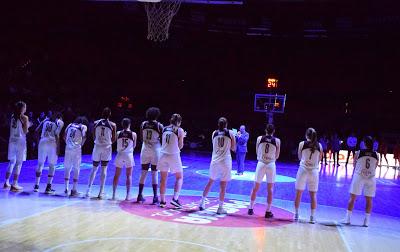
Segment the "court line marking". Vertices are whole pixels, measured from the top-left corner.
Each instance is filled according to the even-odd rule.
[[[352,250],[349,243],[348,242],[346,238],[343,230],[341,226],[338,226],[336,227],[342,240],[343,241],[346,248],[348,252],[352,252]]]
[[[164,241],[180,243],[198,246],[201,247],[214,250],[214,251],[225,252],[227,251],[220,249],[208,245],[192,242],[179,240],[169,239],[160,238],[148,237],[110,237],[108,238],[103,238],[89,239],[80,241],[65,243],[60,244],[56,246],[44,250],[44,252],[50,252],[60,248],[87,243],[99,241],[120,240],[140,240],[159,241]]]
[[[68,203],[64,205],[52,208],[30,215],[19,218],[14,218],[10,220],[4,221],[1,223],[0,224],[0,228],[2,228],[8,225],[23,221],[30,218],[36,217],[41,215],[64,207],[73,205],[78,203],[81,201],[75,201],[77,202]]]

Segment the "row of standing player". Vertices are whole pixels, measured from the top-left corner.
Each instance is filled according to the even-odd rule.
[[[160,208],[166,206],[165,194],[168,171],[175,174],[174,194],[170,204],[176,207],[181,207],[179,196],[183,180],[183,173],[180,153],[186,133],[180,126],[182,119],[179,114],[173,114],[170,121],[170,125],[165,127],[157,121],[161,111],[157,108],[149,108],[146,112],[146,120],[141,124],[140,131],[143,142],[141,153],[142,172],[140,178],[137,202],[144,202],[143,191],[145,180],[149,169],[151,169],[153,190],[153,204],[159,203]],[[137,135],[130,130],[130,120],[124,118],[122,122],[123,130],[117,132],[115,123],[109,120],[111,113],[110,109],[104,108],[102,119],[95,122],[94,131],[93,167],[90,176],[86,196],[90,196],[91,188],[98,169],[101,164],[101,169],[99,199],[104,198],[104,187],[108,163],[111,159],[112,149],[112,143],[117,141],[117,155],[115,159],[116,172],[113,183],[113,199],[115,199],[115,193],[122,167],[126,167],[127,181],[127,190],[126,199],[129,200],[132,169],[134,165],[133,153],[137,140]],[[218,129],[213,132],[212,137],[213,150],[210,168],[210,178],[204,190],[199,206],[200,210],[204,210],[208,193],[215,180],[220,179],[220,188],[218,214],[226,214],[223,205],[227,182],[231,180],[232,161],[231,152],[236,150],[236,144],[234,133],[227,129],[227,120],[223,117],[218,120]],[[299,143],[298,154],[300,164],[296,177],[295,220],[299,219],[299,207],[303,191],[308,187],[311,198],[311,207],[310,222],[315,224],[316,197],[319,179],[318,170],[323,154],[322,146],[317,140],[317,132],[310,127],[306,132],[306,140]],[[372,150],[373,142],[372,137],[364,137],[366,149],[356,152],[354,167],[356,171],[351,184],[349,205],[344,223],[349,224],[356,197],[364,191],[366,199],[366,214],[363,225],[368,226],[372,205],[372,199],[375,195],[376,187],[375,172],[378,162],[378,154]],[[271,210],[276,172],[276,161],[279,157],[281,141],[274,136],[275,129],[273,125],[269,124],[266,129],[266,134],[257,138],[256,150],[258,162],[256,169],[255,183],[251,195],[251,201],[247,214],[252,215],[257,193],[264,177],[266,176],[268,193],[267,200],[266,218],[274,217]],[[6,181],[3,187],[10,187],[9,180],[14,167],[14,180],[11,190],[16,191],[23,190],[18,184],[18,177],[26,149],[26,141],[24,137],[27,131],[26,104],[19,101],[11,120],[9,152],[10,163],[6,175]],[[51,186],[54,173],[54,166],[57,161],[57,140],[63,124],[55,118],[51,118],[40,124],[37,130],[41,130],[41,139],[39,145],[39,155],[34,190],[38,192],[41,173],[46,157],[49,164],[49,174],[45,193],[55,193]],[[78,194],[76,188],[81,160],[81,148],[85,141],[87,128],[83,123],[82,118],[78,118],[75,122],[69,125],[65,131],[66,150],[64,163],[65,169],[65,193],[68,193],[69,173],[74,168],[74,186],[71,192],[72,197]],[[158,170],[161,174],[160,189],[160,203],[157,196],[158,176]]]

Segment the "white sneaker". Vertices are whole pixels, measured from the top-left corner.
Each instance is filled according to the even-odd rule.
[[[11,187],[10,191],[15,192],[21,192],[23,189],[24,188],[18,185],[11,185]]]
[[[364,218],[363,227],[368,227],[369,225],[369,220],[366,218]]]
[[[351,223],[350,219],[345,219],[347,218],[340,220],[339,223],[346,225],[350,225]]]
[[[316,223],[315,217],[314,216],[310,216],[310,220],[309,223],[314,224]]]
[[[102,192],[103,193],[99,193],[98,198],[99,199],[101,200],[106,198],[106,193]]]
[[[217,213],[218,215],[227,214],[227,211],[221,207],[219,207],[217,211]]]

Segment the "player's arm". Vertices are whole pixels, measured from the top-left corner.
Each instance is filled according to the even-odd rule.
[[[140,126],[139,132],[140,140],[140,141],[144,142],[143,131],[143,127],[144,123],[143,122]]]
[[[85,125],[82,129],[82,142],[81,146],[83,146],[87,138],[87,128]]]
[[[133,138],[133,148],[134,150],[137,144],[137,134],[134,132],[132,132]]]
[[[359,151],[356,151],[353,159],[353,166],[355,169],[357,161],[359,155]]]
[[[229,131],[230,136],[231,140],[231,151],[236,152],[236,139],[232,131]]]
[[[302,156],[302,150],[304,143],[303,141],[299,143],[298,150],[298,159],[301,160]]]
[[[116,124],[114,123],[111,124],[112,130],[112,143],[114,143],[117,139],[117,137]]]
[[[29,120],[28,116],[24,115],[21,115],[21,119],[23,131],[26,135],[28,132],[29,124]]]
[[[280,149],[281,143],[280,139],[276,138],[276,150],[275,159],[277,160],[279,158],[280,154]]]
[[[182,149],[184,145],[184,137],[186,137],[186,132],[183,132],[185,131],[181,128],[179,128],[178,131],[178,145],[179,149]]]
[[[322,160],[323,156],[323,149],[321,144],[319,142],[318,144],[320,149],[319,162]]]
[[[259,146],[261,141],[261,137],[262,138],[260,135],[257,139],[256,144],[256,154],[257,156]]]

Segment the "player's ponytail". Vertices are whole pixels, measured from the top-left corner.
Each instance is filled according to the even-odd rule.
[[[313,152],[318,149],[319,146],[317,138],[317,134],[316,130],[312,128],[308,128],[306,131],[306,137],[311,143],[311,151]]]
[[[218,119],[218,129],[219,131],[223,131],[227,126],[227,119],[224,117],[222,117]]]
[[[170,123],[175,126],[179,126],[180,125],[182,121],[182,117],[178,114],[174,114],[171,116]]]

